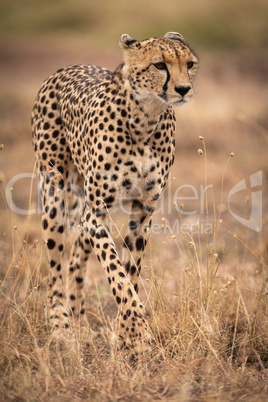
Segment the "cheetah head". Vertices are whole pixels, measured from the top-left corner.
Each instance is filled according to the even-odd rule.
[[[169,32],[162,38],[150,38],[140,42],[134,39],[127,34],[121,35],[119,44],[123,52],[123,58],[124,62],[123,73],[126,79],[128,79],[135,94],[141,100],[148,101],[148,97],[159,101],[166,104],[166,106],[180,106],[189,101],[193,95],[193,80],[196,74],[198,65],[197,57],[189,47],[186,41],[181,34],[174,32]]]

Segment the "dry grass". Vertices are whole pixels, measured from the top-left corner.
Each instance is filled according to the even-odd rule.
[[[143,284],[140,296],[145,303],[154,339],[151,352],[139,360],[129,363],[113,349],[110,341],[116,309],[105,275],[94,256],[90,257],[87,284],[87,314],[89,329],[75,322],[71,331],[51,333],[46,317],[46,285],[48,270],[38,214],[28,217],[16,215],[6,206],[4,193],[7,183],[13,175],[23,171],[33,172],[34,161],[30,137],[29,116],[34,97],[43,78],[59,66],[74,62],[91,62],[114,67],[120,58],[109,53],[88,57],[88,49],[57,53],[53,46],[41,49],[48,56],[40,61],[38,47],[13,47],[12,41],[7,48],[1,43],[6,58],[1,62],[5,76],[1,76],[1,142],[6,146],[1,152],[1,186],[0,257],[1,265],[0,392],[2,400],[26,401],[30,400],[63,401],[86,399],[102,400],[180,400],[184,401],[237,400],[263,401],[267,399],[268,338],[267,315],[267,222],[265,193],[267,165],[267,119],[266,115],[267,95],[262,67],[263,54],[255,54],[253,63],[248,54],[228,55],[228,64],[203,54],[195,102],[177,112],[178,132],[176,161],[163,210],[153,218],[155,223],[142,271]],[[230,216],[226,203],[228,191],[238,182],[259,170],[263,170],[263,232],[256,233],[242,226]],[[204,210],[200,211],[200,200],[183,200],[183,211],[197,211],[189,216],[182,215],[179,210],[181,199],[174,205],[174,195],[181,184],[190,184],[200,191],[200,185],[214,185],[204,197]],[[15,185],[13,192],[14,201],[22,208],[27,208],[31,190],[30,179]],[[248,216],[250,208],[246,201],[251,193],[244,191],[233,207],[236,212]],[[193,225],[197,222],[201,225],[212,224],[212,233],[203,233],[194,229],[182,233],[182,224]],[[35,181],[31,204],[36,204]],[[121,232],[121,216],[116,221]],[[182,194],[189,197],[194,194],[187,192]],[[232,151],[235,158],[228,157]],[[247,58],[247,67],[242,61]],[[256,60],[259,69],[255,72]],[[12,62],[16,56],[16,66]],[[180,233],[175,229],[180,225]]]
[[[267,344],[267,292],[265,280],[267,276],[267,266],[260,262],[261,257],[250,250],[245,259],[239,252],[221,266],[225,258],[216,253],[216,244],[207,246],[200,236],[187,235],[184,240],[176,237],[160,235],[157,243],[164,240],[169,256],[159,256],[154,246],[150,244],[143,276],[144,280],[143,298],[146,302],[150,325],[154,338],[151,352],[132,363],[127,362],[122,354],[117,353],[110,343],[112,324],[116,312],[108,287],[101,278],[96,288],[90,283],[87,301],[89,329],[74,321],[72,330],[52,334],[46,320],[46,299],[45,295],[46,269],[43,261],[44,245],[42,241],[31,245],[21,239],[17,228],[14,232],[14,243],[21,246],[14,256],[2,284],[1,311],[1,380],[0,393],[5,400],[62,400],[67,401],[72,399],[117,400],[241,400],[245,398],[257,401],[264,400],[267,395],[267,367],[268,363]],[[91,276],[98,267],[92,258],[90,262],[93,266]],[[225,273],[232,266],[232,275]]]

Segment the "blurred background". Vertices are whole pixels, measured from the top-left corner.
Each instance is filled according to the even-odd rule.
[[[183,202],[186,211],[196,211],[195,215],[187,218],[192,221],[213,219],[221,212],[223,240],[220,247],[225,248],[228,240],[232,251],[233,237],[227,235],[230,230],[244,238],[253,237],[252,248],[266,255],[266,197],[268,104],[267,78],[268,46],[268,2],[264,0],[218,0],[189,1],[169,0],[162,2],[150,0],[137,0],[133,2],[122,0],[107,1],[72,0],[0,0],[0,142],[4,147],[0,154],[0,177],[2,192],[0,203],[1,218],[0,223],[1,259],[6,267],[10,262],[11,253],[15,253],[13,228],[16,224],[20,232],[17,249],[21,247],[20,242],[29,232],[29,241],[33,242],[41,238],[40,215],[31,216],[30,230],[26,223],[26,217],[11,213],[5,202],[5,191],[7,183],[18,173],[34,171],[34,155],[31,144],[30,113],[37,93],[44,79],[64,65],[83,63],[97,64],[114,70],[121,60],[118,39],[121,33],[127,33],[139,40],[152,36],[162,36],[169,31],[177,31],[184,35],[200,59],[200,68],[195,86],[196,92],[193,102],[177,110],[177,139],[176,158],[171,186],[172,195],[180,185],[192,185],[199,191],[201,185],[211,184],[213,191],[208,192],[208,214],[200,209],[200,197]],[[250,230],[235,220],[228,210],[227,199],[228,193],[235,184],[244,179],[249,186],[249,176],[258,171],[262,171],[263,211],[263,231],[259,233]],[[233,198],[232,210],[247,220],[251,216],[251,192],[248,188]],[[28,208],[31,180],[25,179],[14,184],[13,199],[19,208]],[[173,206],[171,211],[162,210],[155,218],[155,222],[161,222],[163,217],[174,223],[179,214]],[[194,194],[185,188],[181,195],[189,198]],[[33,204],[36,203],[36,181],[33,185]],[[204,136],[205,145],[200,141],[199,136]],[[197,154],[200,147],[204,155]],[[229,160],[231,151],[235,156]],[[164,238],[158,236],[159,242]]]

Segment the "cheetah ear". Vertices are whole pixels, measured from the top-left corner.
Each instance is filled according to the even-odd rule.
[[[130,36],[131,35],[126,34],[122,34],[119,40],[119,46],[123,49],[131,48],[138,47],[136,46],[139,42]]]
[[[174,32],[169,32],[165,34],[163,38],[166,39],[168,39],[178,41],[182,43],[187,44],[186,40],[184,38],[180,33]]]

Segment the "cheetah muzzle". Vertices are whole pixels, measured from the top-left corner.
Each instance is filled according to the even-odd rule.
[[[150,38],[140,42],[125,34],[121,36],[119,43],[123,53],[123,63],[113,72],[91,65],[76,65],[60,69],[43,84],[38,94],[32,113],[32,124],[33,142],[38,165],[40,195],[42,202],[42,222],[43,236],[46,241],[50,267],[49,298],[50,308],[49,317],[53,327],[68,327],[70,314],[82,317],[85,313],[84,284],[86,264],[89,254],[93,250],[105,270],[118,310],[115,333],[118,348],[142,352],[150,341],[150,330],[138,296],[139,286],[138,282],[142,259],[148,239],[152,216],[157,202],[164,190],[174,159],[175,136],[175,117],[173,106],[181,105],[189,101],[193,95],[193,83],[198,63],[197,58],[180,33],[170,32],[162,38]],[[78,206],[72,190],[79,180],[83,182],[84,202],[80,219],[80,228],[73,242],[67,274],[67,291],[64,297],[62,273],[68,214]],[[128,231],[124,239],[121,259],[109,230],[105,223],[105,218],[112,207],[121,205],[125,200],[131,204],[131,212],[128,218]]]

